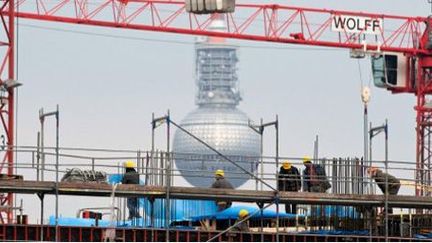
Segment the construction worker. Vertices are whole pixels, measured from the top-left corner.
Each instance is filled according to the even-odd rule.
[[[122,184],[139,184],[139,175],[137,171],[135,169],[136,165],[135,162],[131,161],[126,161],[124,164],[125,169],[125,173],[122,180]],[[140,218],[138,207],[138,198],[136,197],[130,197],[128,198],[127,199],[127,205],[129,212],[129,219],[131,220],[134,218]]]
[[[212,183],[211,188],[228,189],[234,189],[234,188],[230,182],[224,177],[224,171],[222,170],[216,170],[215,175],[215,180],[213,184]],[[218,211],[222,211],[230,207],[231,207],[232,203],[231,201],[216,201],[216,203],[218,207]]]
[[[247,221],[239,222],[245,219],[249,214],[249,213],[246,209],[242,209],[239,211],[238,218],[235,223],[237,225],[231,230],[235,231],[244,232],[249,232],[249,226]]]
[[[325,193],[330,187],[331,189],[331,185],[328,180],[324,169],[320,164],[314,164],[311,162],[311,158],[307,156],[306,155],[303,159],[303,163],[306,168],[303,172],[303,190],[309,192],[316,192]]]
[[[401,185],[400,180],[393,176],[389,174],[383,172],[379,169],[376,167],[371,167],[367,169],[367,173],[371,176],[372,180],[373,178],[384,195],[385,193],[386,195],[386,181],[387,183],[388,191],[388,195],[397,195]],[[389,214],[392,214],[393,212],[392,208],[389,208],[388,211]]]
[[[286,162],[283,162],[279,172],[278,179],[278,190],[281,191],[285,191],[298,192],[301,188],[301,179],[300,174],[297,168],[290,163],[289,161],[284,161]],[[286,203],[285,205],[285,209],[286,213],[289,213],[296,214],[296,206],[298,205],[294,204]]]

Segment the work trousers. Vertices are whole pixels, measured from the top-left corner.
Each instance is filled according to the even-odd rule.
[[[134,218],[140,218],[138,206],[138,198],[127,198],[127,205],[129,212],[129,218],[130,220]]]

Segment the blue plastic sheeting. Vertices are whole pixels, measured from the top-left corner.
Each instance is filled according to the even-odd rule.
[[[239,205],[237,206],[233,206],[223,211],[192,217],[192,221],[196,221],[204,219],[213,219],[222,220],[233,219],[237,219],[239,214],[240,210],[245,209],[250,213],[248,214],[252,214],[255,212],[260,210],[258,207],[254,206],[243,205]],[[277,217],[277,213],[273,210],[269,209],[264,209],[263,212],[263,218],[275,218]],[[279,212],[279,217],[282,218],[292,218],[296,216],[295,214],[289,214],[281,212]],[[251,217],[252,219],[257,218],[261,218],[261,213],[259,212],[257,213]]]
[[[191,200],[172,199],[170,202],[170,217],[172,221],[185,221],[189,220],[193,217],[198,215],[209,214],[215,213],[217,210],[217,206],[214,201],[198,200]],[[153,227],[165,227],[165,199],[154,199],[153,206],[147,198],[139,198],[139,207],[144,210],[145,214],[145,221],[150,223],[150,215],[153,214],[154,218],[154,223]],[[110,184],[121,183],[124,174],[109,174],[108,177],[108,181]],[[143,185],[144,183],[141,179],[139,184]]]
[[[369,235],[369,231],[367,230],[317,230],[315,231],[306,231],[300,232],[298,233],[305,234],[309,234],[326,235],[365,235]]]
[[[108,177],[108,183],[114,185],[112,184],[116,184],[121,183],[123,176],[123,174],[109,174]]]
[[[94,226],[96,225],[95,220],[95,219],[75,218],[69,218],[59,217],[58,220],[58,225],[63,226]],[[110,226],[110,221],[104,220],[99,220],[98,223],[98,225],[102,227],[106,227]],[[50,216],[49,219],[49,224],[51,225],[55,225],[55,216]]]
[[[96,226],[95,219],[79,218],[58,217],[58,224],[61,226],[81,226],[86,227],[84,226],[92,227]],[[140,219],[134,219],[133,222],[130,220],[118,222],[113,222],[113,226],[118,227],[131,227],[132,225],[135,227],[140,226],[144,226],[144,222],[142,218],[138,218]],[[103,227],[107,227],[112,226],[109,220],[99,220],[98,222],[98,226]],[[55,216],[50,216],[49,219],[49,225],[55,225]]]
[[[356,218],[358,214],[357,210],[353,207],[341,206],[313,206],[314,208],[314,215],[322,215],[321,210],[323,209],[324,211],[324,215],[322,216],[334,216],[343,217]],[[312,210],[308,210],[308,216],[312,215]]]
[[[432,239],[432,233],[427,233],[423,234],[415,234],[414,237],[418,239]]]
[[[201,215],[213,214],[217,212],[217,206],[214,201],[200,200],[193,200],[172,199],[170,202],[170,215],[171,221],[190,221],[194,217]],[[142,200],[146,217],[146,221],[150,223],[150,216],[153,209],[154,223],[153,227],[159,227],[157,228],[165,227],[165,199],[155,199],[153,203],[153,207],[148,199],[144,198]]]

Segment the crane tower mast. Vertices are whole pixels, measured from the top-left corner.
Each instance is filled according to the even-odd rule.
[[[417,104],[415,108],[417,113],[417,148],[416,155],[417,167],[416,178],[419,184],[431,184],[431,170],[432,150],[431,144],[432,134],[432,106],[428,102],[428,96],[432,94],[432,36],[430,29],[432,22],[428,17],[412,17],[382,14],[296,7],[272,4],[236,4],[234,13],[223,14],[228,28],[222,31],[208,29],[214,15],[203,15],[188,13],[184,2],[172,0],[28,0],[5,0],[0,8],[2,23],[3,40],[0,44],[4,50],[3,59],[0,69],[0,85],[9,79],[14,80],[14,17],[46,21],[107,27],[196,35],[201,35],[259,41],[350,49],[379,53],[383,52],[402,53],[409,64],[403,86],[385,88],[394,93],[414,93],[417,97]],[[7,94],[7,102],[1,105],[1,118],[7,140],[8,148],[0,168],[3,174],[6,169],[8,174],[12,174],[14,161],[12,150],[14,143],[14,91],[9,87]],[[12,194],[0,199],[3,205],[12,205]],[[12,214],[8,209],[1,215],[10,221]],[[415,194],[422,195],[428,192],[418,189]]]

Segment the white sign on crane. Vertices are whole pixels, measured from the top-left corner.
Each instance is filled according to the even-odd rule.
[[[332,15],[332,23],[331,27],[332,31],[342,32],[355,33],[370,34],[377,35],[381,33],[383,24],[383,18],[361,17],[357,16],[339,15]]]

